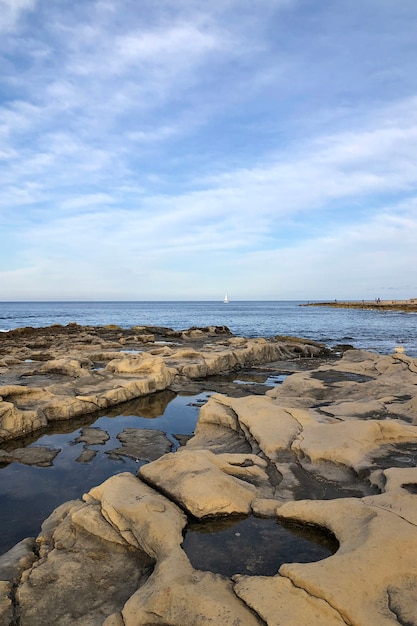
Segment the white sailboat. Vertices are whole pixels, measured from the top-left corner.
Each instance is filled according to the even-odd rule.
[[[228,295],[226,291],[224,298],[224,304],[228,304],[229,302]]]

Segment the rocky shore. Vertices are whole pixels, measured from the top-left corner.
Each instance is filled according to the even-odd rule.
[[[263,363],[285,358],[322,356],[328,353],[323,345],[293,338],[276,338],[272,340],[235,338],[226,327],[193,328],[183,331],[174,331],[168,328],[136,327],[127,330],[116,327],[82,327],[75,324],[53,326],[46,328],[21,328],[0,335],[0,443],[44,428],[51,422],[72,419],[168,388],[175,389],[193,381]]]
[[[378,298],[374,300],[343,301],[315,302],[299,305],[302,306],[329,307],[334,308],[363,309],[372,309],[384,311],[400,311],[413,313],[417,312],[417,298],[405,300],[381,300]]]
[[[120,473],[86,492],[82,499],[63,503],[44,523],[38,537],[26,539],[0,558],[0,626],[150,626],[262,625],[275,626],[378,626],[417,624],[417,361],[401,353],[385,356],[351,349],[338,355],[313,342],[293,338],[249,339],[235,337],[225,328],[190,329],[181,333],[159,328],[84,328],[71,325],[46,329],[19,329],[0,338],[0,443],[6,450],[8,442],[57,420],[66,420],[160,390],[221,385],[224,393],[215,393],[201,409],[195,433],[175,452],[167,452],[162,440],[158,452],[135,473]],[[260,366],[276,371],[285,367],[289,374],[282,384],[255,394],[231,393],[217,381],[228,372]],[[298,536],[313,532],[315,544],[323,533],[328,537],[324,552],[307,551],[278,560],[272,572],[263,571],[263,554],[275,549],[271,528]],[[226,528],[214,565],[203,539],[214,535],[215,522]],[[144,444],[140,431],[128,443],[133,454]],[[256,535],[246,544],[244,534],[251,524]],[[101,433],[85,431],[81,437],[103,437]],[[245,555],[255,540],[259,552]],[[234,566],[236,553],[244,564]],[[223,573],[222,562],[228,562],[228,574]]]

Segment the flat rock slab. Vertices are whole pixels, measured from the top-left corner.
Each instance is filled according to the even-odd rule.
[[[110,458],[116,459],[121,456],[126,456],[136,460],[147,461],[153,461],[169,452],[172,448],[172,444],[163,432],[158,430],[154,430],[131,428],[127,428],[117,435],[117,439],[122,443],[122,447],[111,450],[109,453]]]
[[[81,433],[74,441],[74,443],[78,443],[82,442],[88,445],[104,445],[104,443],[110,439],[110,437],[107,432],[99,428],[93,427],[90,427],[81,429]]]
[[[44,428],[50,421],[67,420],[121,404],[190,381],[275,361],[280,358],[315,358],[331,356],[325,346],[304,340],[249,338],[234,338],[226,327],[210,327],[181,332],[155,328],[155,333],[135,334],[134,329],[80,327],[76,325],[67,326],[42,329],[17,329],[2,336],[2,355],[8,370],[0,372],[0,442],[13,439],[21,435]],[[160,339],[174,338],[179,340],[161,344]]]
[[[27,465],[35,465],[41,467],[52,466],[53,461],[60,451],[58,450],[40,446],[33,446],[35,447],[19,448],[9,452],[0,449],[0,464],[4,464],[8,463],[17,462]]]
[[[81,463],[88,463],[92,461],[96,456],[98,451],[87,448],[85,448],[78,458],[77,457],[76,462]]]
[[[268,477],[265,470],[266,462],[255,455],[231,454],[215,454],[207,450],[191,451],[182,449],[178,452],[165,455],[153,463],[144,466],[139,469],[139,476],[157,488],[168,494],[176,502],[195,517],[201,519],[207,516],[233,514],[248,514],[251,510],[251,504],[257,493],[256,482],[268,483]]]

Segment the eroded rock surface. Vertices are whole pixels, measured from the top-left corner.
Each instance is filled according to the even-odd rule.
[[[306,340],[248,339],[234,337],[226,327],[210,327],[178,332],[167,329],[150,327],[136,327],[126,330],[116,327],[81,327],[76,324],[70,324],[65,327],[57,326],[42,329],[24,328],[0,334],[0,443],[45,427],[52,421],[67,420],[113,406],[194,380],[281,358],[318,357],[329,353],[324,346]]]
[[[5,555],[7,566],[0,568],[0,618],[9,626],[20,615],[20,626],[83,624],[114,626],[200,626],[213,625],[323,626],[392,626],[417,624],[417,467],[396,467],[395,447],[417,443],[417,362],[401,354],[386,356],[350,350],[337,362],[292,375],[267,394],[237,398],[214,394],[201,410],[195,434],[175,453],[170,452],[140,468],[137,476],[121,473],[89,491],[82,499],[61,505],[44,524],[29,561],[19,570],[19,551]],[[334,535],[340,546],[333,555],[313,563],[292,561],[282,564],[274,576],[234,574],[231,578],[193,567],[182,547],[184,531],[191,520],[233,516],[237,514],[254,515],[325,528]],[[201,373],[202,362],[194,349],[180,348],[183,356],[170,352],[163,363],[169,372],[175,368],[178,377]],[[117,366],[117,377],[122,368],[127,377],[138,375],[130,361]],[[390,468],[379,461],[388,450],[393,450]],[[222,363],[225,355],[213,350]]]
[[[17,448],[9,452],[4,450],[0,450],[0,464],[4,464],[8,463],[17,462],[28,465],[36,465],[42,467],[52,466],[54,458],[59,454],[59,450],[49,448],[42,446],[32,446],[34,447]]]
[[[110,458],[115,458],[119,456],[127,456],[139,461],[153,461],[171,450],[172,444],[163,432],[157,430],[132,428],[127,428],[117,435],[117,439],[122,443],[121,447],[112,449],[109,453]]]

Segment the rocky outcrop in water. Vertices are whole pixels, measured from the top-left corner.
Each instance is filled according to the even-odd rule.
[[[44,524],[36,542],[28,540],[0,559],[0,624],[42,625],[167,626],[245,625],[292,626],[392,626],[417,624],[415,593],[417,589],[417,361],[404,355],[385,356],[350,350],[340,360],[288,376],[283,383],[264,395],[235,398],[215,393],[201,410],[194,436],[178,452],[165,454],[140,468],[137,476],[124,472],[85,493],[84,498],[61,505]],[[232,526],[241,514],[274,520],[295,528],[316,527],[327,529],[337,540],[334,554],[315,562],[299,562],[297,555],[278,567],[273,575],[253,574],[253,564],[228,576],[193,566],[191,555],[186,551],[184,537],[190,527],[218,517]],[[223,557],[233,563],[233,555],[225,553]]]
[[[43,329],[21,329],[0,335],[0,443],[45,427],[51,422],[70,419],[120,404],[189,381],[223,373],[282,358],[317,357],[328,353],[324,346],[307,341],[290,339],[246,339],[233,337],[226,327],[211,327],[178,332],[150,327],[153,332],[133,334],[131,329],[81,327],[71,324],[66,327],[54,326]],[[143,332],[145,327],[136,327]]]

